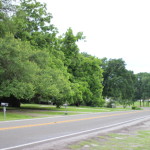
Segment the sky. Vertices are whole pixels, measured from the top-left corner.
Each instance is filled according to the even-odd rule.
[[[121,58],[125,61],[127,69],[135,72],[133,73],[146,72],[150,73],[150,57],[149,53],[150,47],[150,0],[36,0],[47,4],[47,11],[51,13],[53,17],[52,22],[58,29],[61,34],[66,32],[70,26],[73,30],[75,35],[78,32],[83,32],[84,36],[87,38],[77,43],[81,52],[87,52],[87,53],[100,58],[116,59]]]

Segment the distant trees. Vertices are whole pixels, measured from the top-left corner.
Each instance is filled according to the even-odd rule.
[[[112,59],[108,60],[105,58],[104,57],[102,68],[104,69],[104,73],[103,74],[104,78],[103,85],[104,85],[103,94],[104,97],[109,98],[120,103],[121,104],[125,107],[130,104],[133,103],[135,87],[135,76],[132,71],[128,71],[125,67],[125,62],[121,59]]]
[[[136,88],[135,86],[136,91],[135,98],[137,100],[143,101],[143,107],[145,104],[144,105],[145,100],[146,100],[150,100],[150,73],[146,73],[147,72],[143,73],[140,73],[136,74],[136,80],[137,78],[136,83]],[[148,105],[149,105],[149,101],[148,101]]]

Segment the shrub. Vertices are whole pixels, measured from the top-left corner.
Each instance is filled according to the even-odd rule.
[[[141,110],[141,108],[136,106],[132,106],[132,110]]]

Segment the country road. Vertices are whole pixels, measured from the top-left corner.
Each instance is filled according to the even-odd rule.
[[[108,128],[126,124],[137,120],[141,120],[145,118],[150,118],[150,109],[145,110],[126,111],[116,112],[109,112],[86,114],[69,116],[59,117],[48,118],[34,119],[11,121],[0,122],[0,148],[1,150],[12,149],[23,149],[23,147],[26,147],[40,143],[47,142],[49,142],[57,140],[64,138],[64,139],[69,137],[78,135],[87,134],[91,132],[98,131]]]

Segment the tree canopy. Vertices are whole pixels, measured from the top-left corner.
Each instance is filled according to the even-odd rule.
[[[107,60],[105,57],[103,60],[103,64],[102,68],[104,69],[104,79],[103,86],[104,84],[103,96],[108,97],[106,98],[110,98],[113,100],[117,101],[122,104],[126,107],[126,105],[131,104],[134,98],[135,84],[135,77],[132,71],[127,70],[125,67],[125,62],[121,59],[113,59]]]
[[[20,3],[16,3],[12,0],[0,0],[0,102],[5,101],[9,102],[11,106],[19,106],[21,102],[25,102],[42,103],[42,102],[55,104],[58,108],[65,103],[78,106],[82,105],[93,106],[104,106],[105,102],[105,98],[108,98],[123,105],[124,107],[138,99],[144,99],[142,100],[150,99],[150,73],[140,73],[136,75],[131,71],[127,70],[124,60],[120,59],[109,59],[105,58],[101,59],[86,53],[80,53],[80,50],[77,44],[78,41],[84,39],[82,31],[75,34],[70,27],[64,34],[58,36],[59,30],[51,22],[53,15],[47,11],[46,4],[41,3],[36,0],[20,0]]]

